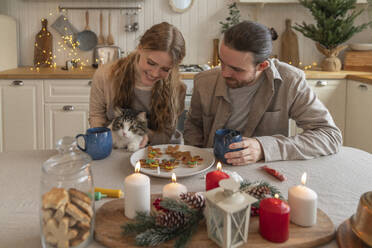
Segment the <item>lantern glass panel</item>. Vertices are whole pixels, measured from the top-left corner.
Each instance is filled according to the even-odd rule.
[[[210,217],[207,219],[208,223],[208,225],[210,228],[208,231],[211,238],[215,240],[218,244],[222,245],[224,238],[223,234],[224,230],[224,214],[222,210],[214,206],[212,205],[214,204],[209,204],[208,208],[209,214]]]
[[[243,241],[245,241],[245,229],[246,225],[245,224],[247,215],[245,214],[247,213],[246,209],[244,209],[242,210],[232,214],[231,217],[231,245],[239,243]]]

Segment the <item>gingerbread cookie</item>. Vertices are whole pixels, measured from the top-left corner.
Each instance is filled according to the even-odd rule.
[[[71,246],[76,246],[78,245],[88,238],[90,234],[89,230],[83,230],[85,231],[81,231],[77,237],[73,240],[71,242]]]
[[[155,148],[151,146],[148,146],[148,158],[152,158],[151,159],[155,158],[159,158],[162,154],[161,149],[159,148]]]
[[[70,240],[74,238],[78,235],[78,231],[69,227],[68,222],[69,224],[69,218],[65,217],[57,224],[57,222],[54,218],[49,219],[45,226],[44,230],[46,234],[45,241],[50,244],[55,245],[59,248],[70,248],[69,244]]]
[[[156,169],[157,169],[158,166],[159,168],[159,159],[153,159],[147,158],[149,159],[141,159],[140,161],[141,167],[145,168]]]
[[[198,165],[203,162],[203,158],[202,158],[198,155],[193,157],[189,160],[184,162],[186,162],[185,164],[192,168]]]
[[[93,216],[93,210],[90,204],[86,203],[86,202],[79,199],[75,197],[72,197],[71,200],[72,204],[73,203],[86,213],[91,217]]]
[[[69,200],[69,196],[67,191],[65,189],[61,188],[52,188],[49,192],[45,193],[42,198],[42,205],[44,209],[52,208],[53,209],[58,209],[62,206],[66,205],[67,204]]]
[[[169,145],[166,150],[165,153],[172,156],[174,153],[178,152],[180,146],[178,145],[173,146]]]
[[[54,217],[59,223],[61,220],[65,215],[65,205],[57,209],[54,215]]]
[[[90,223],[90,217],[81,210],[78,207],[71,203],[68,203],[66,209],[66,213],[67,213],[71,216],[77,220],[82,222],[85,223]]]
[[[85,193],[74,188],[70,188],[68,191],[68,192],[70,195],[70,197],[74,197],[83,201],[90,205],[91,205],[91,201],[92,201],[90,197]]]

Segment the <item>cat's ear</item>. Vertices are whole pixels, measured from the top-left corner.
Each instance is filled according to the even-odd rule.
[[[123,115],[123,112],[121,108],[117,107],[115,107],[113,111],[114,113],[114,118],[116,118]]]
[[[145,121],[143,122],[147,121],[146,114],[146,112],[141,112],[137,115],[137,119],[141,121]]]

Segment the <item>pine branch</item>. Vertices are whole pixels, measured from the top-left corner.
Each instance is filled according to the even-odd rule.
[[[121,226],[124,235],[131,234],[137,234],[143,232],[148,229],[155,227],[155,217],[153,216],[149,216],[144,212],[137,212],[137,216],[135,218],[135,222],[133,223],[128,223],[124,225]]]
[[[180,212],[186,215],[192,215],[196,213],[197,211],[197,210],[190,208],[186,203],[169,198],[164,198],[160,203],[159,205],[164,208],[170,211]]]

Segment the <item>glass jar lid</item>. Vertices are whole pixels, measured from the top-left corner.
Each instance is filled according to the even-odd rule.
[[[87,168],[92,160],[89,155],[77,149],[76,139],[72,137],[66,136],[57,142],[56,146],[58,154],[48,159],[43,165],[43,172],[49,174],[58,176],[65,175],[72,175],[78,173],[83,170]]]

